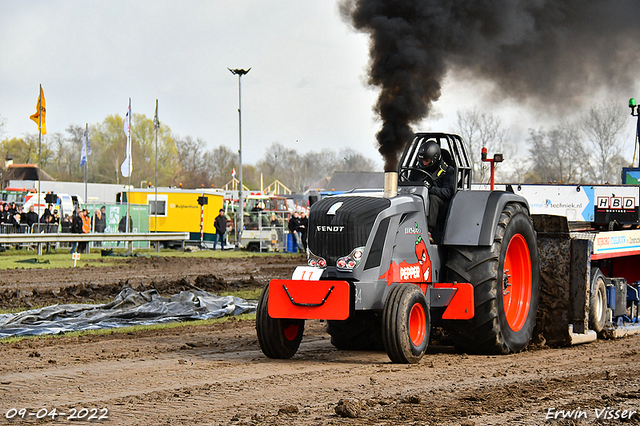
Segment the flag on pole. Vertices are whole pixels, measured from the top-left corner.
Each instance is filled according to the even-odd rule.
[[[236,172],[234,167],[231,174],[233,176],[231,177],[235,179],[236,177]]]
[[[156,107],[154,117],[154,130],[158,130],[160,126],[160,125],[158,117],[158,103],[156,99]]]
[[[129,104],[128,108],[124,121],[124,132],[128,139],[130,132],[130,125],[129,121],[130,113],[130,106]]]
[[[124,131],[127,136],[126,157],[124,161],[121,166],[121,172],[124,177],[129,177],[132,169],[131,160],[131,141],[130,126],[131,108],[130,101],[127,112],[125,117],[124,124]]]
[[[46,127],[45,118],[46,114],[45,99],[42,87],[40,85],[40,92],[36,106],[37,112],[29,117],[39,126],[39,130],[42,134],[46,134]]]
[[[85,129],[82,139],[82,144],[81,157],[80,164],[81,168],[85,164],[87,160],[87,156],[91,154],[91,150],[88,137],[87,130]]]

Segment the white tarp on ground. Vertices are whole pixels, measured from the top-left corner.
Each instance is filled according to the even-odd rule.
[[[105,304],[71,304],[55,305],[13,314],[0,314],[0,337],[52,334],[73,331],[112,328],[214,318],[251,312],[255,311],[256,303],[231,296],[216,296],[204,291],[185,291],[169,297],[161,297],[155,289],[141,292],[125,287],[112,302]]]

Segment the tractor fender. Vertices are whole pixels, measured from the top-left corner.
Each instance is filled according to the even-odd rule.
[[[443,245],[474,246],[489,246],[493,243],[494,233],[500,216],[506,204],[511,203],[522,204],[529,212],[529,205],[524,197],[506,191],[477,191],[458,191],[452,200],[445,225],[443,240]]]

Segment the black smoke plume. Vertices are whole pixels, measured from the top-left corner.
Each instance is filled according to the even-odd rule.
[[[572,99],[589,97],[598,89],[606,89],[623,93],[634,89],[633,77],[640,74],[640,0],[341,0],[339,5],[342,16],[358,30],[370,34],[370,58],[368,83],[381,89],[374,111],[381,117],[382,127],[376,136],[379,143],[379,150],[385,159],[385,171],[397,170],[397,157],[413,134],[412,126],[429,115],[433,103],[439,99],[443,80],[448,71],[456,71],[469,77],[492,81],[495,85],[494,99],[511,98],[536,101],[537,105],[573,107]]]

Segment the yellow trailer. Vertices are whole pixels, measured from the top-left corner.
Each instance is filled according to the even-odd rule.
[[[212,243],[215,237],[214,219],[223,207],[223,192],[207,189],[200,190],[172,188],[158,188],[157,195],[157,205],[155,189],[131,189],[130,193],[131,199],[131,204],[149,205],[149,232],[189,232],[189,242],[201,242],[201,221],[202,223],[202,241]],[[119,193],[118,201],[126,203],[128,192]]]

